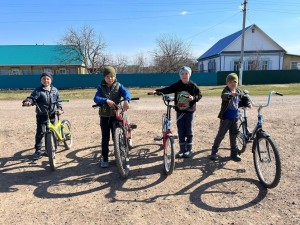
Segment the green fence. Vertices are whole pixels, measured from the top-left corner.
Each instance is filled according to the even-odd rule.
[[[244,71],[243,73],[242,80],[242,84],[245,85],[266,84],[279,84],[296,83],[300,83],[300,70],[277,70],[275,71]],[[225,71],[221,72],[217,72],[217,85],[221,85],[226,83],[226,76],[233,71]]]
[[[256,84],[275,84],[296,83],[300,83],[300,70],[282,70],[278,71],[243,71],[243,85]],[[179,76],[177,72],[172,74],[118,74],[117,78],[120,83],[127,87],[148,87],[167,86],[179,80]],[[72,75],[54,75],[53,82],[54,86],[60,89],[83,88],[96,88],[103,78],[102,74],[93,75],[89,74],[83,75],[74,74]],[[40,85],[40,75],[0,75],[0,89],[31,89]],[[193,73],[190,79],[200,86],[206,86],[225,85],[226,76],[232,71],[224,71],[226,72],[210,73]]]

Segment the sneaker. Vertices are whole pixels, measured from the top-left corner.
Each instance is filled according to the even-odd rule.
[[[42,156],[42,155],[41,151],[37,151],[33,154],[32,158],[33,160],[37,160],[41,158]]]
[[[187,151],[183,153],[183,158],[191,158],[192,157],[193,151],[191,150],[189,151]]]
[[[236,154],[237,155],[232,155],[230,156],[232,160],[237,162],[240,161],[241,161],[241,159],[240,155]]]
[[[107,161],[105,161],[102,159],[101,158],[100,165],[102,168],[107,168],[109,166],[109,162]]]
[[[182,158],[184,153],[181,151],[179,151],[175,156],[175,158]]]
[[[211,154],[210,156],[210,160],[215,161],[219,159],[220,158],[216,155],[218,154]]]

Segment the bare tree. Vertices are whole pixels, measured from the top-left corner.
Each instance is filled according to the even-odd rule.
[[[114,57],[114,58],[115,59],[110,61],[110,65],[114,66],[116,69],[118,74],[119,73],[126,73],[127,68],[128,64],[128,57],[124,55],[120,54],[119,54]]]
[[[93,28],[89,26],[83,26],[80,30],[76,30],[72,28],[69,28],[66,34],[62,38],[60,42],[61,45],[64,46],[64,52],[70,56],[75,56],[71,59],[76,60],[81,60],[86,67],[90,73],[98,73],[101,69],[106,61],[105,55],[103,54],[106,44],[103,39],[101,35],[97,36]]]
[[[163,35],[157,39],[157,44],[158,48],[157,49],[153,51],[153,59],[154,65],[156,72],[163,73],[168,73],[177,72],[180,66],[194,64],[194,60],[192,59],[192,55],[190,49],[190,43],[184,42],[184,41],[177,38],[176,36],[172,35]]]

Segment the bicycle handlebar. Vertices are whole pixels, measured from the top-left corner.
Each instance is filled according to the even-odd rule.
[[[96,104],[91,106],[94,108],[103,106],[100,104]],[[138,100],[141,98],[138,97],[134,97],[136,98],[131,98],[130,101]],[[117,105],[126,100],[127,99],[124,99],[120,100],[121,101],[114,103]]]
[[[283,96],[283,94],[275,91],[271,91],[268,96],[268,100],[266,104],[256,104],[249,95],[249,93],[247,90],[243,91],[242,93],[240,93],[236,95],[243,96],[247,96],[252,106],[260,108],[267,107],[269,106],[271,102],[271,98],[272,94],[277,94],[275,95]]]
[[[151,95],[155,95],[162,96],[162,101],[163,99],[164,103],[166,106],[174,108],[176,106],[174,105],[170,105],[170,102],[175,100],[175,97],[173,96],[167,95],[161,92],[149,92],[146,94]]]

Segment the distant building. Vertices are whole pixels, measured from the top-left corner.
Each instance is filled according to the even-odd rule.
[[[281,70],[284,68],[283,63],[286,52],[282,47],[273,40],[256,25],[254,24],[245,28],[244,39],[244,62],[243,69],[244,71],[251,70]],[[230,71],[238,71],[241,51],[242,31],[241,30],[220,40],[202,55],[197,59],[199,72],[207,72]]]
[[[87,73],[86,68],[74,50],[67,49],[67,46],[57,45],[0,45],[0,75],[37,75],[43,72],[49,71],[55,74],[82,74]]]
[[[285,54],[284,57],[283,69],[286,70],[300,70],[300,57],[299,55]]]

